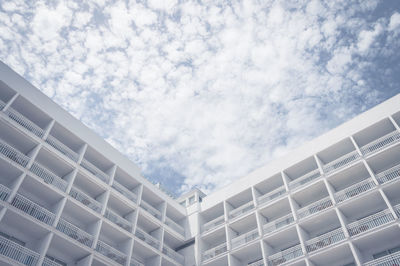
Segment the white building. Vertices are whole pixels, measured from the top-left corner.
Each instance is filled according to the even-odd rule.
[[[174,200],[142,176],[135,165],[4,64],[0,62],[0,265],[208,265],[212,266],[267,265],[400,265],[400,94],[394,97],[298,149],[222,189],[207,196],[196,189]]]

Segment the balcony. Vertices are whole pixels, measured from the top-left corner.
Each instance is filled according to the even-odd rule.
[[[400,141],[400,134],[398,131],[394,131],[384,136],[379,138],[372,142],[367,144],[360,148],[361,151],[363,155],[366,155],[380,150],[390,145],[399,141]]]
[[[237,237],[233,238],[231,242],[232,246],[232,249],[243,245],[256,239],[259,237],[259,233],[257,228],[255,229],[250,231]]]
[[[294,180],[289,183],[289,188],[293,190],[293,189],[298,188],[316,179],[321,176],[319,169],[316,169]]]
[[[379,183],[382,184],[386,183],[390,181],[393,181],[399,178],[400,176],[400,164],[397,165],[380,173],[376,175],[376,177]]]
[[[372,178],[369,178],[350,186],[340,191],[335,193],[335,197],[338,203],[344,201],[348,199],[356,196],[372,189],[376,187],[376,185]]]
[[[100,179],[101,180],[106,183],[108,183],[109,179],[109,176],[107,175],[102,171],[87,160],[85,159],[83,159],[80,165],[89,172],[93,175]]]
[[[87,195],[76,187],[72,187],[70,192],[69,193],[70,196],[76,200],[80,202],[91,209],[98,213],[101,213],[102,206],[101,203],[100,203]]]
[[[12,108],[10,106],[4,113],[12,120],[17,124],[40,138],[42,138],[44,134],[44,130],[32,122],[27,118]]]
[[[130,261],[130,264],[128,265],[133,266],[144,266],[144,264],[143,264],[132,257]]]
[[[294,219],[292,214],[290,213],[273,221],[268,223],[263,226],[263,233],[266,234],[267,234],[274,231],[286,226],[294,222]]]
[[[5,157],[9,159],[22,166],[22,167],[26,167],[30,159],[30,158],[22,153],[16,149],[7,144],[3,141],[0,138],[0,154]]]
[[[348,165],[353,162],[354,162],[361,158],[361,157],[357,151],[356,150],[344,155],[333,161],[323,166],[324,172],[327,173],[340,169]]]
[[[146,243],[158,250],[160,246],[160,241],[155,238],[141,229],[137,227],[135,232],[135,236],[137,237]]]
[[[140,205],[141,208],[145,210],[153,216],[159,220],[161,220],[161,212],[153,207],[145,201],[142,198]]]
[[[171,219],[168,217],[166,217],[165,222],[165,224],[173,229],[181,235],[184,235],[185,232],[183,227],[175,222]]]
[[[122,265],[124,265],[126,261],[126,257],[128,257],[123,253],[114,248],[107,244],[102,241],[98,240],[96,247],[96,251],[97,251],[101,254],[113,260]]]
[[[33,202],[27,198],[17,193],[15,197],[12,201],[11,205],[27,214],[40,221],[49,225],[53,225],[55,218],[55,214],[54,214],[43,207]]]
[[[184,263],[184,256],[183,256],[172,249],[164,244],[162,251],[162,253],[166,255],[179,263],[179,264],[183,265]]]
[[[381,211],[354,222],[350,224],[347,226],[350,236],[354,236],[369,230],[388,223],[395,220],[391,212],[387,209],[382,211]]]
[[[303,253],[300,244],[297,245],[292,247],[275,254],[272,255],[268,257],[268,259],[273,266],[279,265],[291,260],[292,260],[303,255]]]
[[[203,233],[204,233],[224,223],[225,222],[224,215],[222,215],[208,222],[203,225]]]
[[[68,184],[67,182],[43,166],[36,162],[34,162],[30,168],[30,171],[42,179],[45,183],[50,184],[64,192],[66,191]]]
[[[339,228],[332,231],[319,236],[305,242],[307,252],[312,252],[325,247],[329,246],[342,240],[346,238],[345,237],[343,230]]]
[[[203,262],[205,262],[226,252],[227,250],[227,244],[225,243],[222,244],[215,247],[205,251],[203,254]]]
[[[393,266],[400,265],[400,251],[392,254],[387,255],[382,257],[365,263],[364,266]]]
[[[120,227],[124,229],[129,232],[131,232],[132,228],[132,226],[131,222],[128,221],[115,212],[107,208],[105,212],[104,217],[106,218]]]
[[[0,237],[0,255],[2,255],[11,259],[19,263],[24,265],[33,266],[37,265],[39,258],[39,254],[10,240],[1,236]]]
[[[282,195],[286,194],[286,189],[282,186],[283,187],[279,187],[267,193],[266,194],[259,197],[258,200],[259,205],[260,205],[266,202],[270,201],[279,197]]]
[[[264,264],[263,259],[261,259],[259,260],[249,264],[246,265],[248,266],[264,266]]]
[[[76,162],[78,162],[79,156],[78,154],[68,147],[59,141],[55,138],[50,135],[49,135],[45,141],[47,143],[55,149],[63,154],[72,160]]]
[[[125,187],[119,183],[115,180],[114,179],[112,186],[115,190],[129,199],[133,202],[136,203],[137,201],[137,197],[133,192],[129,190]]]
[[[0,185],[0,200],[5,201],[7,200],[11,192],[11,190],[7,187],[1,184]]]
[[[63,233],[73,239],[89,247],[91,247],[93,243],[93,236],[84,231],[71,223],[63,219],[60,219],[56,227],[57,230]]]
[[[60,264],[46,257],[45,257],[43,261],[43,262],[42,266],[64,266]]]
[[[329,196],[325,198],[324,198],[313,203],[305,207],[300,209],[297,211],[297,215],[299,219],[304,218],[313,214],[317,213],[330,207],[333,205],[331,200]]]
[[[254,209],[254,205],[253,201],[249,201],[251,202],[246,203],[235,209],[230,211],[229,216],[232,220],[233,219],[240,216],[245,214],[249,212],[253,209]]]

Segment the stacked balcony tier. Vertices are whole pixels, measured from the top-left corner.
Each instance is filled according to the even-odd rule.
[[[39,260],[40,255],[37,253],[8,239],[1,236],[0,237],[0,255],[7,257],[12,260],[19,264],[31,266],[36,266]]]

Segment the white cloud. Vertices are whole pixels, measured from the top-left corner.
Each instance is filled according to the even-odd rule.
[[[400,13],[396,12],[391,16],[389,25],[388,29],[392,31],[398,28],[400,24]]]

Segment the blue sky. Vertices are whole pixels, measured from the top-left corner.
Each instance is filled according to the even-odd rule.
[[[203,1],[163,0],[133,1],[104,0],[88,1],[36,1],[2,0],[0,4],[0,59],[10,66],[140,166],[146,178],[161,182],[177,195],[196,185],[208,193],[225,185],[291,150],[300,144],[321,134],[400,92],[400,0],[285,1]]]

